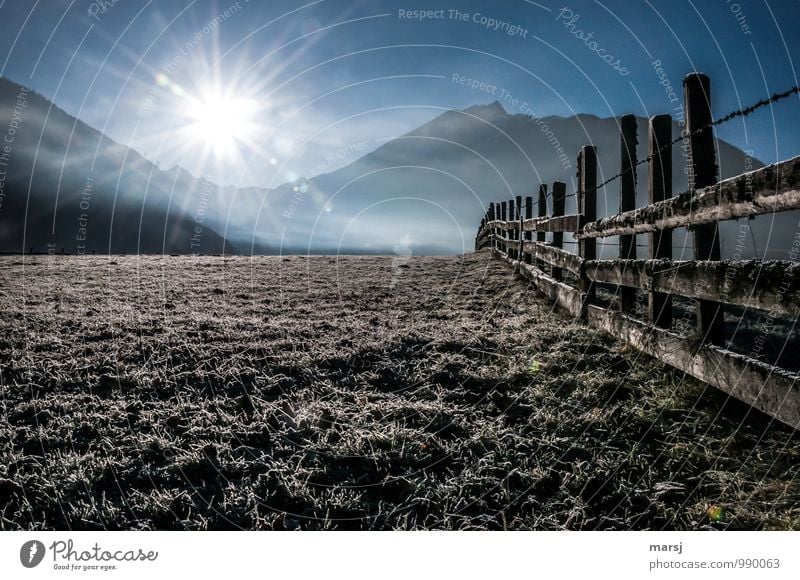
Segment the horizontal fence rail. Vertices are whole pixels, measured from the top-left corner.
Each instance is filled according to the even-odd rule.
[[[745,402],[794,428],[800,427],[800,375],[725,348],[724,312],[727,305],[768,312],[770,317],[800,317],[800,264],[792,261],[721,260],[718,222],[800,209],[800,156],[718,182],[716,156],[710,110],[710,83],[707,76],[693,72],[683,81],[690,190],[673,197],[671,148],[677,141],[671,136],[672,120],[669,115],[656,115],[648,121],[648,205],[636,208],[634,168],[641,163],[636,160],[636,117],[628,114],[620,119],[621,168],[619,213],[597,220],[597,155],[595,147],[583,146],[578,155],[577,214],[564,216],[565,183],[553,182],[551,192],[551,215],[547,214],[547,185],[540,185],[537,201],[531,196],[490,204],[476,235],[476,249],[489,248],[494,256],[509,263],[515,271],[568,313],[658,359]],[[672,316],[673,295],[693,300],[696,330],[688,335],[674,331]],[[672,260],[672,229],[688,228],[693,234],[694,260]],[[596,259],[597,238],[619,236],[619,258]],[[617,291],[610,307],[597,305],[596,284],[616,286]],[[637,290],[646,293],[647,305],[643,319],[636,316],[634,305]],[[647,256],[637,256],[636,234],[648,234]],[[565,231],[578,240],[578,255],[563,249]],[[534,200],[539,211],[533,218]]]
[[[797,209],[800,204],[800,156],[720,182],[692,193],[687,192],[668,200],[585,224],[576,237],[581,238],[614,236],[618,235],[648,233],[660,230],[714,223],[721,221]]]
[[[580,274],[583,263],[583,259],[576,255],[561,249],[546,244],[542,242],[527,242],[523,244],[523,252],[529,253],[539,259],[553,266],[570,271],[576,275]]]
[[[695,299],[718,300],[723,297],[726,304],[769,311],[782,316],[800,316],[800,264],[783,261],[744,260],[740,261],[682,261],[660,260],[600,260],[587,263],[586,274],[592,281],[667,293]]]

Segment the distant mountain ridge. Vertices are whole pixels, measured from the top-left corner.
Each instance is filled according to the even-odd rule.
[[[471,250],[476,226],[489,202],[536,194],[539,183],[567,182],[568,192],[574,191],[575,155],[583,144],[597,145],[601,179],[618,171],[620,152],[618,120],[587,115],[534,118],[521,114],[508,114],[499,101],[447,112],[334,171],[270,188],[219,186],[178,167],[163,171],[132,149],[115,142],[66,113],[41,96],[30,91],[8,162],[0,212],[0,251],[57,248],[67,252],[130,253],[392,253],[397,246],[412,254],[457,254]],[[761,163],[724,141],[719,141],[720,176],[727,177],[760,167]],[[0,78],[0,132],[12,122],[19,85]],[[598,192],[599,216],[617,213],[617,184]],[[674,192],[686,189],[685,163],[679,146],[672,149]],[[753,238],[759,252],[782,241],[757,229]],[[644,164],[638,170],[638,202],[645,205],[647,176]],[[638,156],[646,156],[646,119],[640,117]],[[574,198],[567,199],[567,213],[574,211]],[[725,225],[723,237],[736,235]]]
[[[550,187],[554,180],[566,181],[568,193],[575,191],[576,157],[581,146],[590,143],[598,148],[599,182],[618,172],[621,152],[618,119],[585,114],[568,117],[555,116],[536,118],[522,114],[508,114],[498,101],[482,105],[474,105],[462,111],[447,111],[414,130],[391,141],[341,169],[314,179],[308,187],[322,199],[336,198],[346,215],[355,215],[371,206],[393,207],[390,211],[359,219],[365,224],[347,224],[349,237],[364,243],[377,230],[396,244],[407,232],[416,240],[413,250],[425,253],[458,253],[469,250],[477,224],[490,201],[504,201],[519,195],[536,195],[540,182]],[[723,140],[718,140],[718,162],[721,178],[733,176],[764,165]],[[598,192],[598,213],[600,217],[618,213],[619,181]],[[673,149],[673,191],[678,194],[688,188],[682,149],[676,145]],[[753,254],[780,250],[781,242],[765,228],[756,228],[754,236],[756,242]],[[647,166],[643,164],[637,169],[637,204],[647,204]],[[647,119],[639,116],[637,156],[640,160],[647,156]],[[736,239],[737,224],[730,222],[721,226],[723,239]],[[575,213],[575,197],[569,197],[566,204],[566,213]],[[679,136],[680,128],[676,121],[673,125],[673,136]],[[683,239],[676,233],[676,244],[684,244]],[[615,251],[610,246],[603,255]]]

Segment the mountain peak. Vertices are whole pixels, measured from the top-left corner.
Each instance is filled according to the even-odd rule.
[[[173,180],[186,180],[192,182],[198,179],[189,171],[180,165],[177,164],[172,167],[164,172],[166,174]]]
[[[507,116],[507,112],[499,101],[496,100],[491,103],[483,105],[473,105],[463,110],[464,113],[468,113],[487,120],[499,118]]]

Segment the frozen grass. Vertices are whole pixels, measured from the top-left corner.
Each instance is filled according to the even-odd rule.
[[[203,257],[1,258],[0,268],[0,529],[605,529],[800,528],[800,451],[795,434],[713,389],[689,379],[556,312],[500,264],[483,252],[458,258],[414,258],[406,262],[387,257],[241,258]]]

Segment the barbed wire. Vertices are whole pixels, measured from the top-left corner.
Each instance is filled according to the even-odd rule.
[[[769,97],[758,101],[750,106],[737,110],[731,112],[691,132],[682,132],[680,136],[674,139],[660,148],[654,153],[639,161],[624,171],[620,172],[598,185],[596,189],[600,189],[608,184],[634,170],[635,168],[652,160],[657,156],[674,145],[699,134],[709,129],[724,123],[738,117],[744,117],[763,107],[790,96],[794,94],[800,93],[800,86],[795,86],[790,89],[780,93],[776,93]]]
[[[714,127],[736,118],[746,116],[761,108],[800,92],[800,84],[783,92],[775,93],[769,97],[758,101],[747,107],[733,111],[691,132],[681,132],[680,136],[661,147],[654,153],[637,162],[624,171],[621,171],[615,175],[607,179],[600,184],[596,186],[595,190],[599,190],[619,178],[634,170],[639,166],[649,162],[666,150],[670,148],[675,144],[680,143]],[[563,198],[573,197],[577,197],[577,192],[569,194],[565,194]],[[550,198],[553,194],[552,190],[545,194],[545,198]],[[496,207],[501,202],[495,202]]]

